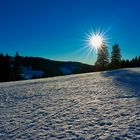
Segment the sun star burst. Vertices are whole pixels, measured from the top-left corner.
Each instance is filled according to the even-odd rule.
[[[90,48],[90,52],[94,50],[95,51],[97,52],[98,49],[102,49],[101,48],[103,44],[108,44],[108,39],[109,39],[106,34],[108,30],[104,31],[102,31],[99,29],[95,31],[91,30],[87,35],[86,38],[86,45]]]

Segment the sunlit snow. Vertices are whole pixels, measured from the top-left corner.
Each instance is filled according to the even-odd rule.
[[[108,72],[101,72],[68,76],[64,76],[53,78],[35,80],[1,83],[0,86],[0,139],[7,139],[11,140],[20,139],[49,139],[82,140],[86,139],[90,140],[104,140],[102,139],[111,140],[119,140],[140,139],[140,68],[130,69],[116,70]]]

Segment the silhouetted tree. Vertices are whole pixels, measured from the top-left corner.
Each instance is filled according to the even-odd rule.
[[[98,70],[106,70],[108,66],[109,62],[109,54],[107,46],[104,44],[103,44],[100,49],[98,49],[97,57],[97,61],[96,61],[95,65]]]
[[[15,75],[14,76],[15,80],[20,80],[21,79],[20,74],[20,56],[18,52],[16,52],[15,58],[14,71]]]
[[[119,68],[121,65],[120,66],[121,62],[121,52],[118,44],[116,44],[112,46],[111,59],[111,68]]]
[[[124,58],[121,62],[121,68],[126,68],[131,67],[130,62],[132,62],[127,59],[125,61]]]
[[[2,52],[1,51],[0,58],[0,81],[4,81],[4,56]]]
[[[140,56],[138,57],[137,55],[136,57],[130,60],[130,67],[140,67]]]
[[[9,81],[18,80],[22,79],[20,77],[20,64],[19,59],[20,57],[18,53],[17,52],[15,57],[12,57],[7,54],[5,56],[2,52],[0,55],[0,81],[2,82]]]
[[[4,70],[5,68],[4,72],[5,78],[6,81],[10,81],[11,80],[11,76],[10,72],[11,74],[11,69],[10,58],[8,54],[5,56],[5,58],[4,67],[5,65]]]
[[[10,75],[11,71],[10,62],[10,58],[8,54],[5,56],[1,53],[0,56],[0,81],[10,81],[11,79],[11,73]]]

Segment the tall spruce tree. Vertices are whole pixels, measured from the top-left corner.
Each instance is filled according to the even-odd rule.
[[[109,62],[109,54],[107,46],[104,44],[101,46],[102,47],[98,49],[97,57],[97,61],[96,61],[95,65],[98,70],[106,70],[108,66]]]
[[[119,68],[121,65],[121,53],[120,48],[118,44],[116,44],[112,46],[111,59],[111,68]]]

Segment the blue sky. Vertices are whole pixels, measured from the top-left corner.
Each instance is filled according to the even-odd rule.
[[[102,31],[110,28],[107,34],[110,38],[109,50],[111,50],[111,46],[115,43],[119,44],[121,48],[123,58],[131,58],[137,55],[140,55],[140,0],[0,0],[0,51],[13,55],[14,55],[17,50],[21,55],[26,56],[38,56],[47,58],[51,59],[69,61],[78,61],[90,64],[94,64],[96,57],[96,52],[91,53],[89,57],[87,57],[88,49],[82,49],[85,45],[86,33],[88,33],[91,29],[95,30],[100,27]]]

